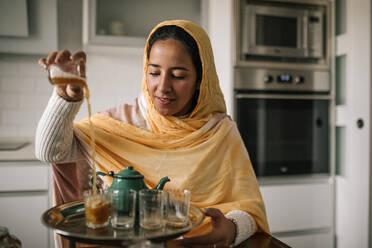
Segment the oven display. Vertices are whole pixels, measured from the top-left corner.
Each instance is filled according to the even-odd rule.
[[[277,82],[280,83],[292,83],[292,76],[288,74],[282,74],[284,75],[279,75],[277,78]]]

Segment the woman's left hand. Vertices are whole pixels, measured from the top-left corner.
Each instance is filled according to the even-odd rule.
[[[211,217],[212,225],[212,231],[209,233],[204,235],[192,237],[190,238],[186,238],[182,241],[182,245],[189,247],[207,247],[212,248],[229,247],[233,242],[235,238],[235,224],[231,220],[227,219],[219,209],[213,208],[205,208],[204,211],[205,215]]]

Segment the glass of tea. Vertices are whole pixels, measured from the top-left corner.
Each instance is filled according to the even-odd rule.
[[[85,213],[86,225],[90,228],[94,229],[108,226],[111,214],[112,204],[112,195],[110,191],[102,191],[104,190],[93,192],[92,190],[84,191],[84,199]]]
[[[57,85],[65,85],[69,84],[76,85],[82,87],[86,86],[85,65],[81,62],[83,61],[69,61],[65,63],[56,64],[58,63],[53,63],[47,66],[46,69],[48,74],[48,78],[51,83]]]

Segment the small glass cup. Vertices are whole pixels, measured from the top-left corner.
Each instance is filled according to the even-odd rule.
[[[111,192],[107,191],[99,191],[95,194],[90,190],[84,192],[85,217],[86,221],[86,225],[90,228],[94,229],[103,227],[108,226],[110,218],[110,214],[112,203],[112,196]]]
[[[139,204],[140,222],[140,226],[145,229],[150,230],[160,229],[163,225],[163,207],[164,203],[163,196],[163,191],[159,190],[143,189],[139,191]]]
[[[86,84],[85,67],[85,66],[82,61],[70,61],[62,64],[58,64],[54,63],[47,66],[46,67],[47,72],[48,74],[48,78],[51,84],[60,85],[65,85],[69,84],[76,85],[82,87]]]
[[[113,204],[113,208],[111,221],[114,228],[121,229],[128,229],[133,228],[135,222],[136,210],[137,195],[137,191],[133,190],[112,190]]]
[[[188,217],[190,205],[190,200],[191,192],[188,190],[168,190],[165,194],[166,215],[166,219],[167,225],[174,227],[184,227],[188,225]]]

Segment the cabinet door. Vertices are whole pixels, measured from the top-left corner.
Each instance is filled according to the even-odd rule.
[[[371,247],[372,233],[371,225],[372,221],[371,194],[372,190],[371,183],[371,71],[372,64],[371,59],[371,21],[372,17],[371,10],[371,0],[340,0],[334,1],[336,6],[336,55],[335,85],[336,101],[336,166],[336,184],[335,207],[337,248],[358,247]]]
[[[331,228],[333,220],[332,201],[332,184],[324,183],[310,183],[308,184],[271,185],[269,185],[260,187],[262,195],[266,208],[268,220],[271,232],[275,233],[284,232],[292,232],[302,230],[307,230],[325,228]]]
[[[29,34],[27,37],[16,37],[0,36],[0,52],[8,53],[27,54],[46,54],[57,49],[57,11],[57,0],[34,0],[30,1],[27,1],[27,5]],[[12,29],[11,25],[8,29]]]
[[[331,233],[318,233],[314,234],[307,234],[292,236],[286,236],[288,237],[282,236],[276,238],[280,239],[283,242],[287,244],[291,247],[300,248],[317,248],[315,247],[324,248],[333,248],[332,236]]]
[[[45,247],[45,248],[49,247],[49,231],[41,222],[41,214],[48,209],[48,197],[47,193],[28,193],[27,195],[19,194],[4,194],[0,194],[0,226],[4,226],[8,228],[10,233],[16,236],[21,240],[23,248],[31,247],[30,248],[36,247],[41,248]]]

